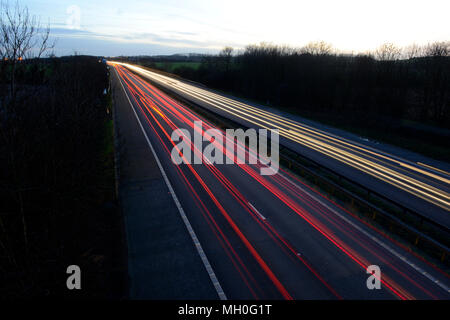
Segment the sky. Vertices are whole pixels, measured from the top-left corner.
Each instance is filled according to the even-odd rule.
[[[151,55],[181,53],[215,53],[225,46],[241,49],[248,45],[263,42],[300,47],[312,41],[327,41],[340,51],[357,53],[373,50],[383,43],[390,42],[400,46],[450,40],[450,1],[446,0],[370,0],[314,0],[304,1],[270,0],[224,0],[220,1],[206,0],[92,0],[88,1],[60,0],[19,0],[20,5],[26,5],[32,14],[38,16],[43,23],[50,23],[52,36],[56,39],[55,55],[69,55],[74,53],[106,56],[129,55]]]

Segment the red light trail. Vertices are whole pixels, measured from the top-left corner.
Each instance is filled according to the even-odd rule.
[[[239,225],[230,212],[210,187],[212,179],[225,190],[267,236],[272,241],[292,260],[300,263],[337,299],[343,298],[321,273],[304,257],[299,252],[286,237],[281,234],[278,227],[261,218],[260,214],[251,205],[249,200],[216,165],[204,165],[209,173],[207,178],[193,165],[188,164],[181,166],[174,166],[178,175],[192,197],[213,233],[254,298],[258,298],[263,292],[254,276],[233,246],[232,242],[211,210],[199,193],[205,194],[227,223],[227,227],[231,228],[267,277],[284,299],[294,299],[287,287],[254,245],[252,240]],[[270,176],[261,176],[258,170],[261,165],[234,164],[241,169],[241,174],[267,190],[283,205],[290,209],[290,213],[302,219],[344,255],[364,270],[371,264],[370,258],[374,257],[384,265],[405,283],[416,288],[433,300],[437,296],[423,285],[424,279],[417,281],[390,261],[393,256],[388,254],[366,236],[338,217],[335,213],[312,196],[310,188],[291,174],[283,170],[281,174]],[[126,89],[154,135],[170,158],[171,151],[176,145],[171,139],[170,130],[179,129],[175,122],[182,123],[185,129],[198,130],[194,125],[194,121],[202,121],[204,126],[199,133],[203,135],[204,131],[215,127],[209,122],[164,94],[158,89],[119,65],[113,65]],[[384,286],[399,299],[415,299],[414,295],[392,278],[385,272],[380,280]],[[244,148],[246,153],[254,152],[236,141],[237,148]],[[192,152],[201,157],[201,152],[191,143]],[[314,193],[326,201],[330,200],[313,189]],[[194,181],[196,185],[201,186],[201,190],[194,186]],[[298,186],[308,189],[308,193]],[[219,128],[225,138],[225,132]],[[393,246],[398,246],[393,242],[389,243]],[[340,209],[337,204],[330,204]]]

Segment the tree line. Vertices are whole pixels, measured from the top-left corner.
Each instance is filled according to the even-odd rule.
[[[383,45],[373,52],[362,54],[345,54],[337,52],[330,44],[321,41],[311,43],[302,48],[295,48],[264,43],[249,46],[233,55],[233,48],[226,47],[218,55],[204,55],[199,69],[182,66],[172,72],[181,76],[204,84],[208,86],[271,105],[286,108],[293,111],[313,110],[322,112],[345,113],[353,116],[368,115],[390,119],[409,119],[450,128],[450,42],[437,42],[422,46],[414,45],[404,48],[399,48],[389,43]]]
[[[89,296],[104,297],[122,294],[120,268],[114,263],[122,263],[118,253],[121,242],[121,219],[115,205],[115,192],[111,100],[107,91],[109,84],[107,66],[96,57],[74,56],[57,58],[52,55],[52,45],[48,42],[50,29],[42,29],[37,18],[29,13],[26,7],[1,3],[0,24],[0,297],[67,296]],[[66,268],[73,264],[79,265],[85,274],[84,289],[76,293],[66,289]]]

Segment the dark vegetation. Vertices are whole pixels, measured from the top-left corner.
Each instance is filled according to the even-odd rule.
[[[119,297],[123,292],[123,269],[121,218],[115,204],[115,190],[111,102],[107,89],[109,85],[106,65],[95,57],[77,56],[58,58],[41,58],[45,55],[51,56],[52,45],[49,40],[50,29],[42,27],[38,18],[29,14],[28,8],[1,2],[0,13],[0,298],[29,297]],[[71,265],[78,265],[81,269],[81,290],[69,291],[66,286],[67,268]]]
[[[150,56],[128,57],[119,57],[119,60],[128,60],[135,63],[144,63],[148,67],[157,69],[162,70],[166,72],[176,72],[178,73],[181,69],[186,70],[194,69],[195,70],[199,68],[202,62],[204,56],[203,55],[191,53],[186,55],[177,54],[171,55]]]
[[[141,58],[138,62],[146,66],[163,70],[226,92],[267,105],[281,108],[287,111],[361,134],[417,151],[450,162],[450,46],[448,42],[434,43],[423,47],[411,46],[402,50],[390,44],[383,45],[376,52],[358,55],[335,54],[330,45],[323,42],[317,42],[300,49],[264,44],[248,46],[242,51],[234,55],[231,48],[225,48],[219,55],[204,55],[200,65],[187,65],[188,57],[184,57],[183,62],[176,65],[172,55],[172,61],[163,61],[161,57]]]
[[[123,292],[122,226],[119,211],[116,207],[115,190],[112,122],[110,96],[105,90],[109,86],[106,65],[94,57],[75,56],[71,57],[19,61],[16,66],[16,99],[10,96],[10,61],[3,61],[0,74],[1,82],[0,129],[0,297],[56,296],[61,297],[119,297]],[[82,274],[82,290],[69,291],[66,287],[67,267],[74,264],[80,266]]]

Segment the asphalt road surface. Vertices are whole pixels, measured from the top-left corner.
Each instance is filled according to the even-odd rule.
[[[280,143],[354,181],[358,182],[371,190],[383,195],[404,206],[450,229],[450,174],[446,165],[437,168],[431,165],[430,161],[424,162],[409,160],[399,153],[391,153],[380,149],[376,149],[363,141],[355,141],[317,128],[268,111],[262,107],[256,107],[237,99],[222,95],[197,85],[158,74],[134,65],[121,64],[162,86],[199,105],[248,127],[274,129],[280,129]]]
[[[450,283],[448,275],[386,237],[290,174],[280,169],[277,174],[264,176],[260,174],[261,164],[186,164],[176,165],[172,162],[171,153],[176,143],[171,138],[172,132],[179,128],[185,129],[194,137],[194,130],[201,134],[214,126],[121,65],[110,63],[113,77],[118,77],[129,99],[131,112],[135,114],[156,154],[203,249],[213,270],[227,299],[450,299]],[[381,271],[381,289],[369,290],[367,286],[367,268],[371,265],[377,265]],[[333,144],[330,136],[317,139],[316,144]],[[237,148],[245,148],[246,153],[252,152],[243,145],[233,141]],[[193,122],[202,120],[203,128],[194,127]],[[192,144],[192,152],[198,152]]]

